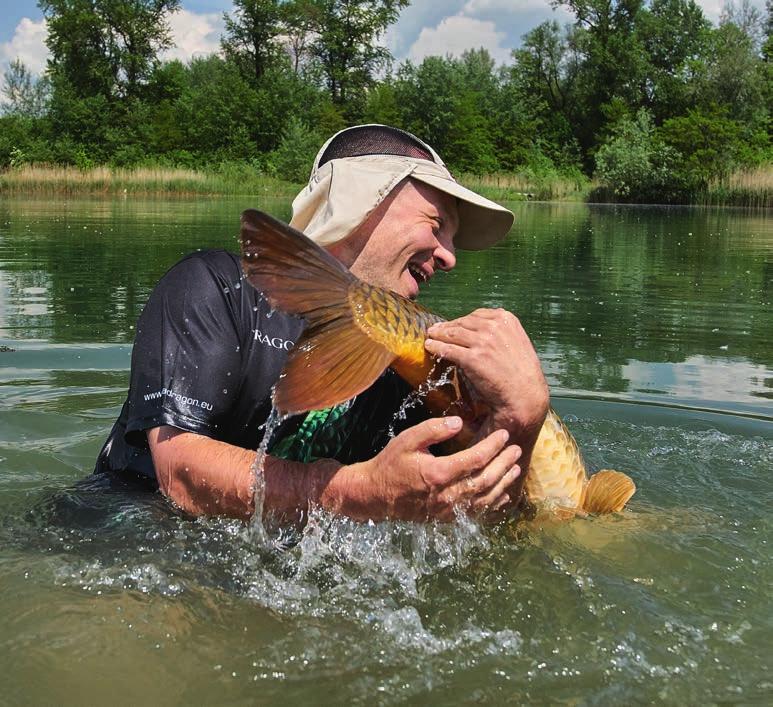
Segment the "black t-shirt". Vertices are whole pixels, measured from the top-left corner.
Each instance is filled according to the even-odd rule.
[[[248,449],[256,449],[262,438],[262,427],[271,409],[270,396],[289,352],[303,331],[303,320],[272,309],[256,290],[243,280],[238,256],[225,251],[207,251],[190,254],[170,269],[160,280],[138,320],[132,357],[129,391],[119,417],[99,455],[95,471],[127,472],[154,480],[155,475],[145,431],[166,424]],[[285,423],[271,441],[280,443],[282,457],[306,460],[327,456],[348,463],[368,458],[387,443],[389,435],[425,416],[415,407],[395,418],[409,388],[390,370],[352,403],[322,415],[299,416]]]

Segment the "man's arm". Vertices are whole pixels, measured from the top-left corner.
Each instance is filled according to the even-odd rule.
[[[461,430],[461,419],[453,417],[430,419],[406,430],[396,437],[373,459],[346,466],[332,460],[322,460],[309,464],[288,461],[268,456],[265,465],[265,508],[285,521],[298,521],[311,504],[360,520],[400,519],[417,521],[453,519],[456,506],[466,507],[473,515],[496,511],[510,503],[509,489],[520,475],[520,447],[508,443],[508,434],[502,430],[495,431],[467,450],[444,457],[436,457],[428,450],[431,446],[450,439]],[[253,489],[252,466],[256,452],[164,425],[147,431],[147,435],[161,492],[182,508],[195,515],[226,515],[248,519],[253,510]]]
[[[484,434],[493,429],[506,429],[510,434],[510,441],[522,447],[520,465],[527,472],[531,455],[549,406],[549,390],[536,353],[530,340],[517,317],[503,309],[479,309],[456,320],[436,324],[430,327],[425,344],[428,351],[457,365],[463,370],[482,399],[493,410],[480,429]],[[519,500],[525,477],[524,473],[511,491],[515,501]]]

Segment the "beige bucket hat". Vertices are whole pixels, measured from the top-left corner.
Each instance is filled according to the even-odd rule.
[[[317,154],[308,184],[293,201],[291,225],[322,246],[330,245],[343,239],[353,232],[400,182],[409,177],[427,184],[458,199],[459,227],[453,242],[459,249],[482,250],[501,240],[509,232],[515,218],[512,212],[464,187],[454,179],[436,152],[428,145],[411,134],[388,126],[370,124],[348,128],[337,133],[326,142]]]

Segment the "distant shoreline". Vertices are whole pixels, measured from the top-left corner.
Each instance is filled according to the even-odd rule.
[[[82,169],[70,166],[26,165],[0,170],[0,195],[129,196],[251,196],[262,194],[273,197],[294,197],[303,185],[262,174],[247,164],[233,163],[217,169],[194,169],[167,167],[114,168],[105,166]],[[461,175],[460,182],[489,198],[501,201],[557,201],[603,203],[630,203],[587,179],[555,176],[541,178],[528,174]],[[751,171],[744,171],[731,175],[725,183],[712,186],[707,192],[697,195],[685,205],[735,206],[757,208],[773,208],[773,163]]]

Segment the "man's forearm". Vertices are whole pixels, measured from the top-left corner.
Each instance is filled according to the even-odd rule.
[[[223,515],[248,519],[254,511],[254,471],[255,452],[171,427],[159,427],[147,432],[160,489],[163,493],[184,510],[195,515]],[[265,482],[264,508],[286,521],[292,521],[300,518],[311,502],[320,502],[328,489],[331,478],[341,464],[327,460],[308,465],[267,456],[263,471]]]
[[[248,519],[254,511],[254,463],[257,452],[167,426],[149,430],[147,434],[160,490],[178,506],[193,515],[220,515]],[[309,464],[284,460],[266,455],[263,472],[265,482],[264,511],[272,513],[282,522],[299,522],[310,505],[318,505],[324,509],[360,520],[375,518],[384,513],[380,503],[374,502],[379,493],[363,464],[344,466],[335,460],[323,459]]]

